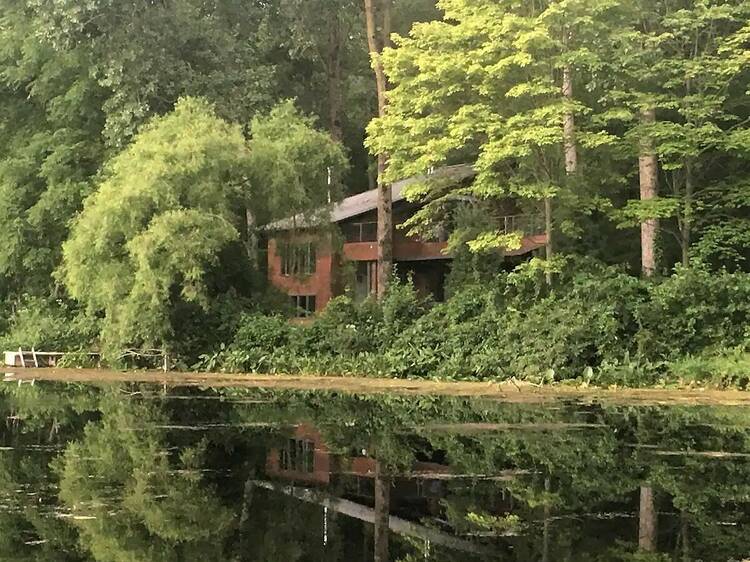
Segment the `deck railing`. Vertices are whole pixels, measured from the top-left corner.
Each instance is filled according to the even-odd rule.
[[[501,231],[506,234],[510,234],[516,232],[521,232],[526,236],[532,236],[542,234],[546,232],[544,217],[532,214],[519,214],[517,215],[507,215],[498,217],[497,220]],[[344,227],[345,243],[366,242],[375,242],[377,239],[377,222],[363,222],[359,223],[350,223]],[[443,242],[447,240],[447,232],[443,234],[427,238],[423,237],[420,241],[427,242]]]
[[[508,215],[499,217],[500,229],[506,234],[517,232],[521,232],[526,236],[531,236],[540,234],[544,234],[546,230],[543,217],[537,215],[526,214]]]

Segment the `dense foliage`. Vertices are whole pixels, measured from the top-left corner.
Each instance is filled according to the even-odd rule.
[[[409,197],[427,204],[411,223],[417,231],[429,231],[434,225],[452,221],[466,205],[490,218],[460,222],[452,241],[481,251],[518,245],[517,238],[506,235],[491,218],[506,209],[509,198],[528,212],[539,211],[542,199],[553,201],[552,223],[562,248],[588,252],[609,262],[625,261],[613,228],[629,229],[650,218],[662,219],[658,236],[667,269],[679,258],[686,266],[693,257],[716,266],[744,267],[748,238],[747,191],[748,121],[747,88],[750,78],[748,61],[750,4],[745,0],[635,2],[614,0],[570,0],[521,3],[511,0],[444,0],[438,3],[444,12],[443,20],[417,24],[382,56],[391,84],[388,115],[372,121],[368,143],[374,151],[389,153],[391,179],[427,173],[433,166],[474,162],[478,177],[471,186],[413,185]],[[638,198],[639,158],[646,142],[658,157],[659,196],[645,201]],[[640,116],[646,110],[654,112],[654,122],[645,122]]]
[[[542,383],[572,379],[587,383],[633,385],[711,380],[720,385],[749,385],[750,371],[746,354],[750,316],[750,277],[744,274],[712,273],[697,269],[682,269],[660,283],[643,282],[615,268],[578,261],[562,265],[557,284],[548,290],[542,282],[545,268],[536,262],[481,284],[469,284],[445,303],[434,304],[421,299],[410,284],[394,284],[381,304],[369,300],[357,305],[347,296],[336,299],[310,324],[291,324],[281,317],[252,315],[244,317],[231,345],[214,354],[205,354],[198,368],[275,373],[320,373],[448,379],[523,380]]]
[[[103,342],[121,348],[129,343],[144,346],[164,345],[173,333],[170,314],[181,303],[195,303],[207,310],[217,292],[241,288],[247,277],[236,280],[215,274],[213,291],[208,289],[206,277],[213,271],[224,269],[221,258],[251,263],[240,247],[241,232],[246,230],[247,215],[277,217],[291,210],[313,209],[325,204],[329,193],[324,170],[344,166],[342,150],[326,135],[317,131],[288,104],[275,109],[267,118],[254,120],[250,128],[251,140],[247,143],[239,127],[220,120],[205,102],[185,98],[178,103],[173,113],[157,119],[139,133],[130,147],[112,160],[102,175],[103,179],[72,226],[70,238],[64,245],[63,277],[71,296],[86,306],[91,314],[104,311]]]

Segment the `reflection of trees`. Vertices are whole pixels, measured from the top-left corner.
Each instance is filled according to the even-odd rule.
[[[341,561],[354,559],[347,551],[347,541],[352,541],[351,531],[345,528],[345,521],[315,503],[302,502],[292,497],[260,487],[252,489],[248,510],[253,513],[242,525],[240,530],[243,536],[242,548],[238,550],[236,560],[243,562],[258,562]]]
[[[14,509],[0,511],[0,558],[13,551],[12,560],[79,562],[84,561],[268,560],[360,560],[365,550],[371,559],[377,543],[373,523],[363,523],[315,503],[252,485],[264,474],[267,449],[285,441],[291,428],[302,422],[316,427],[334,456],[365,455],[377,460],[383,482],[419,481],[435,495],[406,506],[391,486],[390,513],[443,533],[471,540],[497,554],[480,560],[678,561],[739,559],[749,551],[748,524],[750,420],[740,409],[548,405],[514,405],[458,398],[373,396],[369,397],[309,392],[246,390],[152,392],[147,386],[102,390],[71,386],[14,386],[0,390],[0,408],[7,422],[2,429],[3,450],[0,454],[0,493],[14,502]],[[389,533],[390,560],[409,560],[470,561],[473,556],[415,535]],[[640,486],[652,488],[658,522],[658,554],[638,550]],[[416,460],[450,466],[451,474],[423,477],[412,470]],[[345,469],[326,490],[329,498],[346,497]],[[42,498],[16,493],[25,485],[41,492]],[[355,499],[368,509],[375,508],[375,496]],[[191,428],[197,421],[212,422],[212,427]]]
[[[456,532],[490,536],[494,526],[496,548],[510,560],[602,559],[659,560],[663,555],[638,552],[640,489],[645,482],[653,489],[659,551],[674,553],[680,560],[713,559],[719,551],[723,560],[748,552],[750,541],[742,531],[748,516],[747,464],[743,458],[716,458],[691,454],[700,451],[749,451],[747,418],[735,409],[706,408],[600,407],[511,405],[456,398],[362,397],[292,392],[274,394],[274,403],[264,412],[242,412],[242,416],[260,415],[264,420],[278,412],[319,428],[329,447],[342,452],[365,449],[379,452],[378,460],[389,462],[395,472],[403,471],[414,459],[437,451],[454,472],[479,475],[514,474],[508,481],[485,479],[447,481],[445,486],[444,513]],[[512,509],[500,506],[500,497],[512,497]],[[515,537],[508,527],[518,524],[520,530]],[[619,540],[623,546],[610,550]],[[507,518],[511,511],[519,520]]]
[[[55,501],[57,481],[48,468],[49,463],[64,446],[67,440],[79,432],[86,420],[85,414],[96,402],[96,390],[72,385],[52,394],[37,386],[2,385],[0,389],[0,414],[5,423],[0,428],[0,505],[0,561],[77,562],[91,559],[77,549],[77,534],[59,517],[59,510]]]
[[[727,560],[750,551],[750,536],[746,531],[750,523],[750,457],[750,417],[743,408],[696,408],[674,407],[670,408],[632,408],[619,410],[618,430],[631,452],[630,463],[654,489],[657,508],[668,515],[657,523],[658,536],[668,538],[666,547],[680,560]]]
[[[201,472],[207,443],[198,435],[194,444],[175,451],[170,450],[167,432],[156,427],[168,425],[166,416],[156,406],[132,399],[127,400],[109,395],[104,397],[100,405],[102,417],[99,423],[87,426],[81,439],[70,444],[56,465],[60,476],[60,500],[71,509],[83,543],[98,561],[118,561],[225,560],[220,546],[229,532],[233,514],[220,503],[213,488],[205,483]]]

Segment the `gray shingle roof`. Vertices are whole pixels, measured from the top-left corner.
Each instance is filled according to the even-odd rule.
[[[348,197],[333,205],[330,216],[330,222],[337,223],[373,210],[377,208],[378,190],[374,189]],[[473,165],[459,165],[442,167],[427,175],[414,177],[395,182],[392,186],[392,201],[396,203],[404,200],[404,189],[412,184],[429,179],[447,179],[458,182],[475,175]],[[288,230],[310,226],[307,215],[301,214],[272,222],[265,227],[266,230]]]

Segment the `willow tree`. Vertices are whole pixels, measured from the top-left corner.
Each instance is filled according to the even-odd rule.
[[[207,311],[223,289],[210,284],[212,275],[239,260],[236,250],[243,236],[248,214],[272,218],[326,204],[328,197],[327,166],[344,167],[343,150],[325,133],[313,129],[310,120],[298,114],[288,103],[252,123],[249,143],[239,127],[218,119],[211,105],[201,99],[181,99],[172,113],[153,120],[123,152],[111,160],[96,191],[86,200],[84,209],[73,225],[70,238],[63,246],[64,262],[61,274],[71,295],[87,307],[90,313],[104,315],[102,339],[107,349],[116,350],[126,346],[168,346],[175,329],[171,313],[179,303],[192,303]]]

